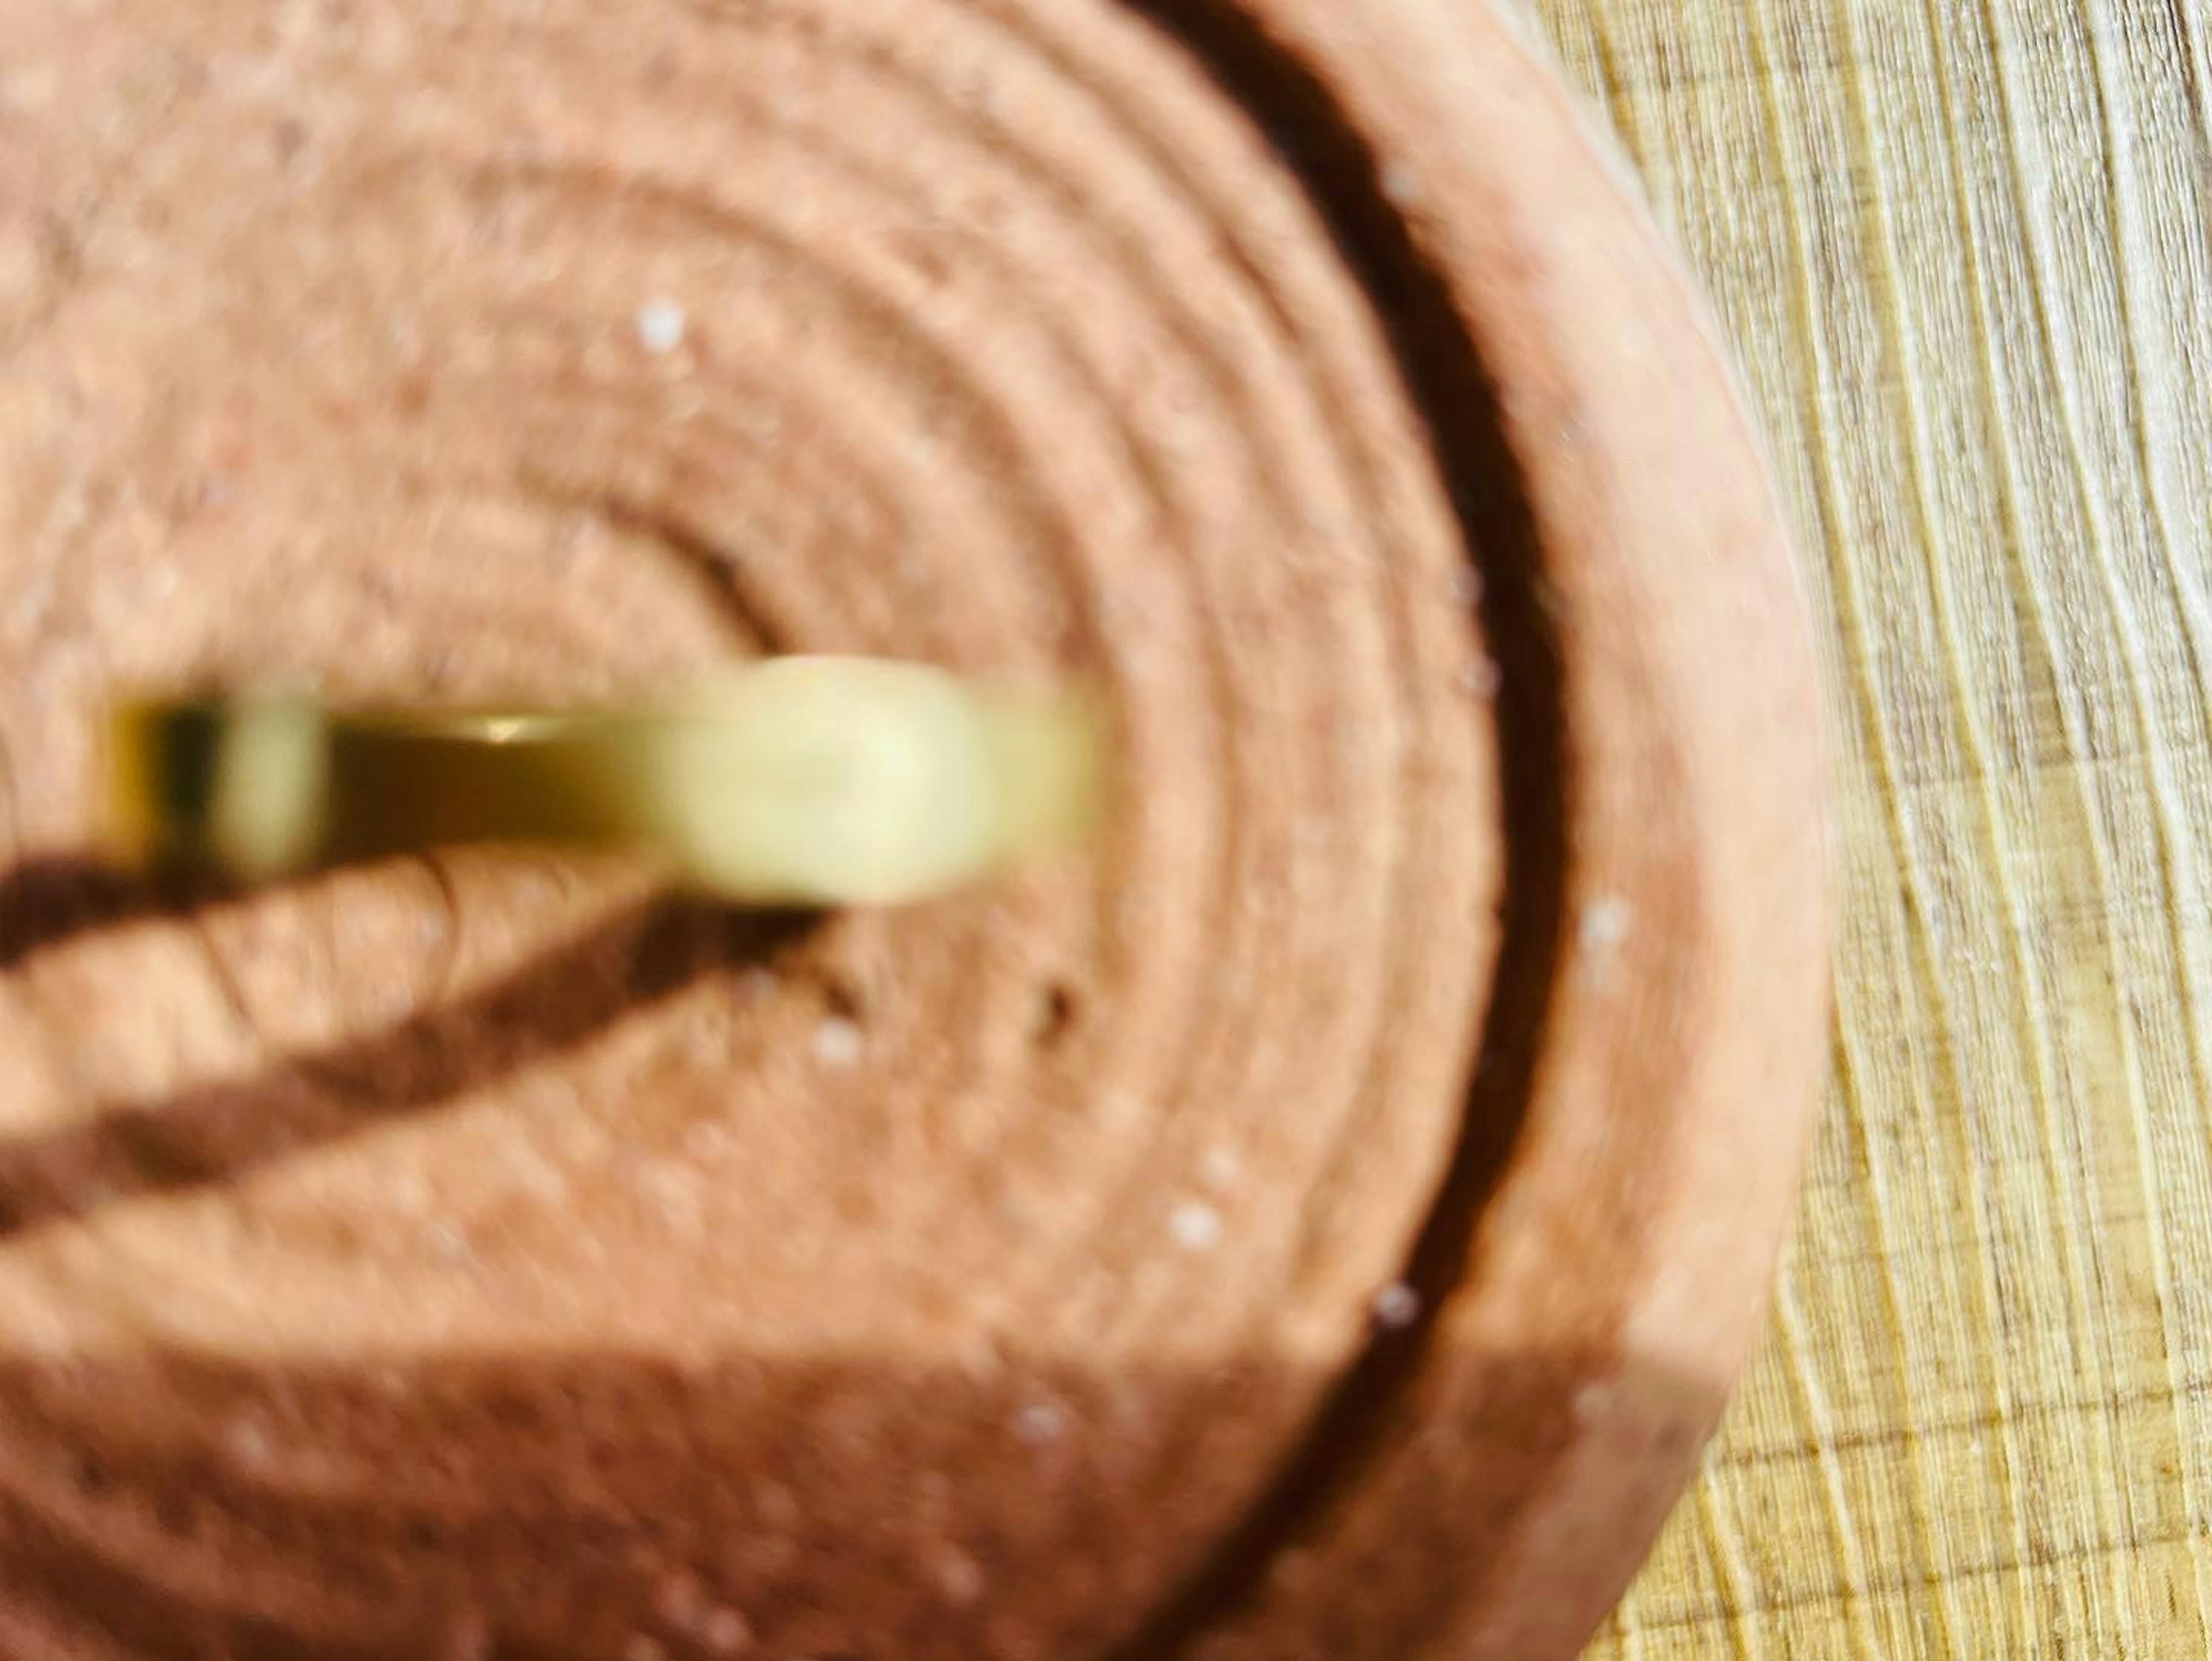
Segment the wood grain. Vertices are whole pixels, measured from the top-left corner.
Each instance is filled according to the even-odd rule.
[[[1735,343],[1802,534],[1834,716],[1843,915],[1833,1080],[1794,1252],[1766,1345],[1699,1487],[1594,1655],[1609,1660],[2111,1656],[2195,1661],[2212,1649],[2212,733],[2207,713],[2212,645],[2212,17],[2166,0],[1534,0],[1529,9],[1577,82],[1607,113]]]

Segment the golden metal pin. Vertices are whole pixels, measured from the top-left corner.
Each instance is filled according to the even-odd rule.
[[[192,862],[252,882],[342,861],[461,843],[551,841],[633,850],[660,861],[682,884],[734,901],[768,904],[890,904],[942,891],[1081,836],[1095,818],[1102,795],[1103,744],[1094,709],[1079,695],[1000,693],[925,666],[863,659],[792,657],[736,668],[664,703],[562,710],[347,709],[286,695],[129,703],[114,712],[106,753],[114,852],[133,863]]]

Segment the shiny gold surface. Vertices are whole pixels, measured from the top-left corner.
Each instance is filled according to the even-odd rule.
[[[1000,694],[923,666],[856,659],[786,658],[733,670],[660,703],[565,709],[336,709],[289,694],[139,701],[118,708],[110,726],[107,772],[114,849],[131,862],[188,863],[247,880],[435,845],[494,842],[562,842],[630,849],[664,864],[683,884],[733,900],[773,904],[896,902],[939,891],[1079,837],[1096,814],[1103,750],[1092,715],[1077,694]]]

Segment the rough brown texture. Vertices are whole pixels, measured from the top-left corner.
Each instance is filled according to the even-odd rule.
[[[1734,404],[1672,276],[1551,88],[1484,14],[1438,6],[1001,4],[0,4],[0,741],[11,870],[0,897],[0,1654],[80,1657],[1322,1658],[1564,1655],[1619,1589],[1688,1467],[1751,1329],[1793,1177],[1820,1043],[1815,731],[1778,532]],[[144,891],[84,867],[91,713],[118,683],[283,672],[356,694],[568,695],[660,678],[732,649],[878,650],[1105,685],[1133,786],[1116,832],[1086,862],[933,908],[808,923],[672,908],[611,867],[476,853],[364,869],[247,901]]]

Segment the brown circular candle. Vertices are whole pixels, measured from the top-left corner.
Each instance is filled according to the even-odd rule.
[[[3,3],[0,16],[0,776],[9,835],[0,952],[0,1653],[76,1657],[761,1658],[906,1661],[1566,1656],[1621,1585],[1692,1459],[1754,1325],[1821,1050],[1817,735],[1780,532],[1723,376],[1652,239],[1546,81],[1485,9],[1463,3]],[[88,867],[99,710],[123,686],[273,679],[351,699],[596,698],[667,684],[734,652],[875,653],[1101,691],[1127,789],[1089,855],[926,906],[799,922],[659,900],[619,861],[477,851],[369,864],[244,899],[146,890]]]

